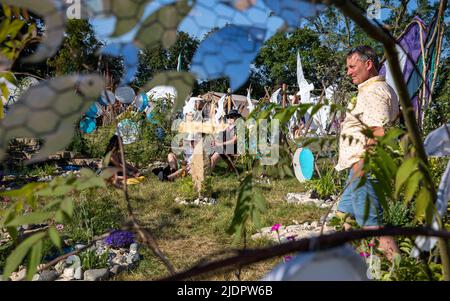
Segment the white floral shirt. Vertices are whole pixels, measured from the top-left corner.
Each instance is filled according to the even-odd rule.
[[[336,170],[340,171],[351,167],[352,165],[360,160],[364,153],[364,147],[368,139],[361,132],[365,125],[369,127],[382,127],[391,122],[395,121],[399,113],[398,97],[392,87],[387,84],[383,76],[375,76],[358,85],[358,95],[354,108],[351,108],[352,104],[349,104],[349,110],[342,125],[339,147],[339,158]]]

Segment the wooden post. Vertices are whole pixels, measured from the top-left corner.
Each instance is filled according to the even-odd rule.
[[[229,88],[227,92],[228,96],[227,111],[227,113],[228,115],[231,110],[231,89]]]
[[[287,103],[287,85],[284,83],[283,82],[282,89],[282,107],[285,108]]]

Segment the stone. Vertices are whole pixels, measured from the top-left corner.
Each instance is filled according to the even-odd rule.
[[[92,270],[88,270],[84,272],[84,280],[89,281],[98,281],[107,280],[109,276],[109,270],[107,269],[96,269]]]
[[[138,254],[128,254],[126,258],[127,265],[128,264],[132,264],[140,260],[140,255]]]
[[[35,274],[32,279],[32,281],[39,281],[40,277],[40,275],[39,274]]]
[[[75,246],[75,250],[80,250],[86,247],[86,245],[80,244],[76,244]]]
[[[125,266],[116,264],[117,265],[115,265],[110,269],[110,273],[111,273],[115,275],[117,275],[125,270],[126,268]]]
[[[62,274],[66,265],[65,261],[62,261],[58,262],[55,266],[55,270],[56,270],[58,274]]]
[[[313,221],[311,224],[311,227],[314,229],[318,227],[318,222],[317,221]]]
[[[193,201],[194,205],[200,205],[200,199],[196,199],[195,201],[194,199],[194,203]]]
[[[66,259],[66,263],[67,265],[71,265],[76,264],[76,267],[73,267],[75,268],[81,265],[81,259],[76,255],[72,255],[70,256]]]
[[[256,240],[261,238],[264,236],[260,233],[257,233],[253,235],[250,237],[254,240]]]
[[[130,246],[130,253],[132,254],[136,254],[138,251],[138,244],[136,243],[132,243]]]
[[[26,271],[27,273],[26,269],[23,269],[18,272],[14,273],[11,274],[11,280],[14,281],[22,281],[24,280],[26,276]]]
[[[74,278],[75,269],[70,267],[71,268],[65,268],[63,272],[63,277],[69,280],[75,279]]]
[[[53,281],[57,279],[58,277],[58,273],[56,271],[52,270],[45,270],[41,272],[39,276],[39,280],[37,281]]]
[[[78,266],[75,270],[74,277],[76,280],[82,280],[83,275],[81,266],[79,268]]]

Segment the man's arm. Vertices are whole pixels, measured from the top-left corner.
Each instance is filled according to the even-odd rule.
[[[373,135],[376,137],[383,137],[385,134],[384,128],[379,126],[373,126],[375,127],[371,127],[372,132],[373,130]],[[371,146],[375,145],[376,143],[376,139],[374,139],[370,138],[369,140],[368,138],[366,145],[366,149]]]

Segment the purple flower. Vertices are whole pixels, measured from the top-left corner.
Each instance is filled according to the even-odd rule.
[[[64,229],[64,225],[62,224],[57,224],[56,226],[56,230],[60,232]]]
[[[371,247],[375,247],[375,243],[369,243],[368,246]]]
[[[292,260],[292,256],[285,256],[284,258],[285,262],[287,262],[291,260]]]
[[[108,237],[104,239],[105,244],[106,244],[111,247],[116,248],[126,247],[133,243],[134,243],[134,234],[130,232],[117,230],[117,231],[112,232]]]
[[[281,226],[281,224],[277,223],[278,224],[274,224],[271,229],[271,231],[278,231]]]

